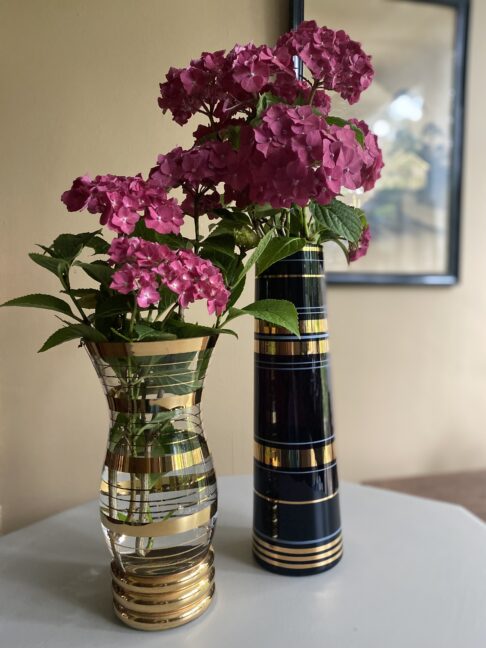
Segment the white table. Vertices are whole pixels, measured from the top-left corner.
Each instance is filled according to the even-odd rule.
[[[220,510],[216,540],[217,594],[209,611],[192,624],[164,632],[144,633],[124,627],[112,614],[108,553],[101,535],[96,502],[81,506],[0,538],[0,648],[142,648],[156,646],[203,648],[355,648],[484,648],[486,644],[486,525],[460,507],[351,484],[342,485],[341,495],[345,552],[342,562],[328,573],[304,577],[282,577],[259,569],[251,558],[251,513],[252,491],[250,477],[220,477]]]

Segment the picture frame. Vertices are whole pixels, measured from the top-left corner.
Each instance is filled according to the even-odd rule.
[[[326,253],[327,279],[329,284],[426,285],[455,285],[459,280],[459,253],[468,29],[470,0],[366,0],[290,0],[290,27],[294,28],[306,19],[334,29],[344,29],[370,53],[376,70],[375,79],[358,104],[349,107],[349,115],[364,119],[377,134],[384,153],[385,167],[375,189],[370,194],[349,196],[350,203],[363,207],[369,220],[373,239],[367,256],[346,268],[334,261],[332,248]],[[416,47],[403,47],[414,31],[409,20],[416,20],[419,33],[422,26],[433,36],[417,42]],[[295,62],[296,75],[303,76],[302,61]],[[340,106],[331,114],[343,114]],[[363,100],[367,94],[372,96],[367,104]],[[379,15],[382,28],[375,26]],[[446,97],[447,101],[440,102],[435,97]],[[347,23],[352,23],[355,29],[347,29]],[[372,95],[373,87],[380,89]]]

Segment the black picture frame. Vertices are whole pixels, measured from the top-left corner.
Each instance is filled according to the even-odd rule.
[[[459,254],[463,156],[464,152],[465,106],[468,30],[471,0],[408,0],[416,3],[452,7],[456,13],[454,47],[454,57],[453,80],[454,93],[451,109],[452,120],[450,165],[448,195],[449,193],[447,264],[445,272],[434,274],[394,274],[359,272],[328,272],[326,276],[329,284],[359,285],[364,284],[387,285],[409,285],[450,286],[458,283],[460,273]],[[305,18],[305,0],[289,0],[289,20],[291,29],[296,28]],[[302,76],[302,62],[297,57],[294,65],[297,76]],[[324,5],[327,0],[322,0]]]

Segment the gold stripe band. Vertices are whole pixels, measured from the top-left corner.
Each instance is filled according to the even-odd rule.
[[[289,341],[275,340],[255,340],[255,352],[260,354],[278,356],[294,356],[317,355],[324,354],[329,351],[329,339],[318,339],[316,340],[294,340]]]
[[[298,501],[294,501],[279,499],[272,498],[265,495],[254,489],[254,493],[259,497],[274,504],[293,505],[307,505],[320,503],[334,498],[338,493],[338,489],[333,493],[329,495],[322,498],[311,500]]]
[[[111,396],[107,396],[108,405],[110,410],[115,412],[130,413],[145,413],[150,412],[152,408],[157,407],[169,410],[184,407],[184,408],[191,407],[200,403],[201,399],[202,389],[196,391],[180,395],[168,395],[158,399],[132,399],[115,398]],[[199,380],[203,379],[200,376]]]
[[[309,244],[310,245],[306,245],[301,249],[304,251],[322,251],[322,246]]]
[[[86,341],[86,345],[90,351],[95,357],[99,356],[103,358],[112,357],[146,357],[155,356],[176,355],[193,352],[200,352],[212,348],[216,344],[217,336],[206,336],[173,340],[150,342],[120,343],[111,342],[105,343],[106,342],[97,343]]]
[[[286,569],[295,570],[304,570],[306,569],[311,570],[328,565],[338,561],[341,557],[343,553],[343,548],[341,547],[338,553],[325,560],[313,563],[291,564],[271,559],[259,552],[257,548],[254,545],[253,549],[256,556],[261,560],[273,566]]]
[[[263,541],[255,533],[253,536],[253,541],[265,548],[283,554],[299,555],[319,553],[328,550],[342,542],[342,535],[340,532],[339,535],[333,540],[327,543],[311,548],[295,549],[276,545]],[[285,556],[281,556],[283,559]],[[311,559],[314,556],[310,556]]]
[[[324,333],[328,331],[328,324],[327,319],[323,318],[321,319],[304,319],[299,321],[299,330],[301,334]],[[257,333],[271,335],[284,335],[291,333],[283,327],[275,326],[261,320],[255,320],[255,332]]]
[[[174,517],[162,521],[143,524],[128,524],[124,522],[117,521],[110,518],[101,510],[100,514],[103,526],[113,532],[131,537],[158,537],[166,535],[173,535],[185,532],[191,530],[208,523],[216,512],[216,506],[214,503],[195,513],[189,515]]]
[[[334,444],[333,442],[317,448],[297,449],[278,448],[276,447],[263,445],[256,441],[254,443],[254,458],[261,463],[276,468],[308,468],[322,466],[331,463],[335,460]]]
[[[329,550],[317,554],[301,556],[296,556],[284,555],[270,551],[261,547],[256,543],[254,543],[254,549],[260,553],[273,559],[287,562],[302,563],[307,563],[320,561],[329,557],[335,554],[342,549],[342,540]]]
[[[149,473],[168,472],[178,470],[182,470],[203,463],[210,455],[209,451],[206,445],[202,446],[192,450],[171,455],[171,454],[154,457],[134,457],[129,454],[116,454],[107,449],[105,464],[109,469],[126,472],[144,474]]]

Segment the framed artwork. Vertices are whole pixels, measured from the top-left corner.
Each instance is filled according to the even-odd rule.
[[[373,238],[368,254],[348,267],[339,251],[329,245],[326,254],[329,283],[350,284],[400,284],[451,285],[459,280],[459,246],[466,62],[469,0],[293,0],[290,4],[291,27],[295,27],[304,20],[313,20],[332,29],[343,29],[354,39],[362,43],[365,51],[372,55],[375,77],[371,87],[362,94],[359,104],[349,107],[339,96],[333,96],[331,114],[354,116],[365,120],[379,137],[385,163],[381,179],[373,190],[365,194],[350,191],[345,200],[366,210]]]

